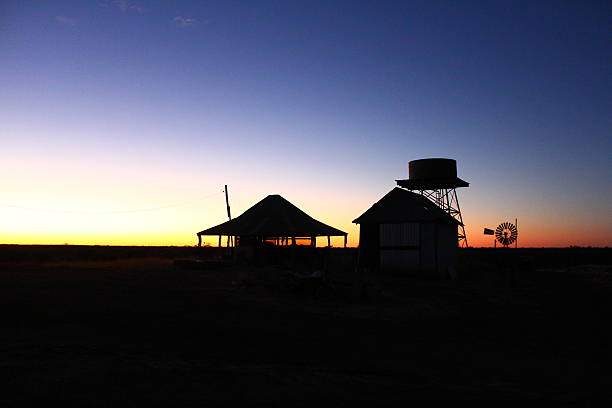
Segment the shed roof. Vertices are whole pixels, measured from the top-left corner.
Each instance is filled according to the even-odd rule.
[[[284,237],[342,236],[346,236],[346,233],[316,220],[279,195],[269,195],[235,218],[214,227],[199,231],[197,235],[255,236]]]
[[[460,224],[460,222],[451,216],[427,198],[422,195],[418,194],[396,187],[384,196],[364,213],[353,221],[353,223],[361,224],[366,223],[387,223],[410,222],[434,222],[443,223]]]

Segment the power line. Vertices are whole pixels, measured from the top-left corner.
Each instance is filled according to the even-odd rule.
[[[83,211],[75,210],[53,209],[23,206],[11,204],[0,203],[0,207],[15,208],[29,211],[55,213],[75,214],[88,215],[98,215],[121,214],[155,211],[170,208],[183,206],[209,198],[225,193],[221,191],[197,199],[179,203],[149,208],[134,209],[113,211]]]

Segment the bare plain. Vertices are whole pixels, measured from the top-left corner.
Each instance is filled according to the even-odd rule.
[[[196,406],[215,405],[276,406],[348,405],[397,406],[411,403],[516,406],[522,404],[568,406],[595,406],[612,399],[611,345],[612,341],[612,250],[583,248],[498,250],[478,249],[461,250],[457,279],[444,281],[398,275],[354,278],[355,249],[327,249],[327,284],[299,278],[309,272],[305,266],[262,267],[210,265],[190,270],[175,259],[218,258],[223,253],[216,248],[140,247],[0,246],[0,331],[2,406],[46,405],[103,407],[118,406]]]

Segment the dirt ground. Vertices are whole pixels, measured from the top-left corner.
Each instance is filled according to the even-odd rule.
[[[276,269],[183,269],[175,266],[171,257],[102,260],[26,261],[0,261],[0,358],[1,405],[6,407],[57,404],[64,407],[159,406],[261,406],[364,405],[379,406],[460,404],[515,407],[519,404],[559,406],[601,406],[612,401],[611,343],[612,271],[608,254],[597,263],[513,270],[512,280],[504,272],[487,279],[487,261],[473,262],[479,269],[479,279],[440,281],[393,276],[378,277],[368,290],[337,282],[316,289]]]

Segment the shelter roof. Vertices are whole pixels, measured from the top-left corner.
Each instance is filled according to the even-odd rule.
[[[256,236],[281,237],[341,236],[346,236],[347,233],[316,220],[279,195],[269,195],[248,209],[240,216],[211,228],[200,231],[197,235]]]
[[[353,223],[361,224],[366,223],[388,223],[411,222],[430,222],[460,224],[460,222],[455,219],[423,195],[415,193],[396,187],[384,196],[364,213],[353,221]]]

